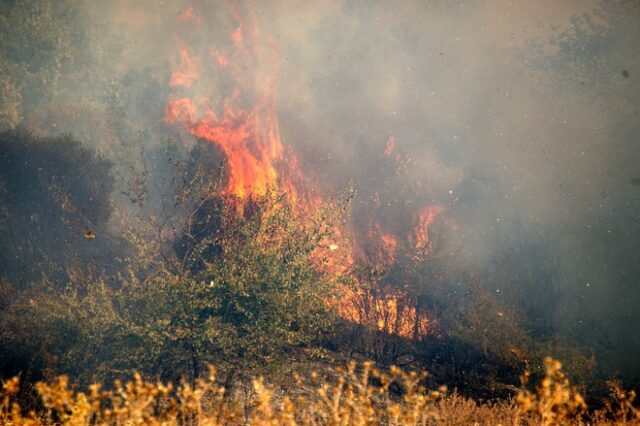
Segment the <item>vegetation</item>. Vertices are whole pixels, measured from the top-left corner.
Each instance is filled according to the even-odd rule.
[[[27,315],[39,318],[39,325],[32,330],[31,340],[44,343],[42,349],[57,361],[51,367],[91,381],[125,374],[136,369],[147,374],[173,380],[184,374],[192,381],[200,377],[206,364],[216,362],[230,378],[236,373],[251,374],[257,367],[274,368],[286,361],[282,354],[286,349],[312,343],[333,325],[332,309],[326,302],[334,297],[335,279],[314,267],[312,256],[327,232],[319,223],[302,223],[293,217],[280,196],[272,193],[247,204],[242,214],[235,210],[232,203],[221,203],[219,213],[226,223],[222,229],[229,230],[203,239],[193,246],[187,259],[168,259],[156,242],[132,238],[140,252],[128,259],[129,264],[115,282],[109,283],[100,278],[94,281],[80,275],[62,291],[38,291],[22,304],[16,303],[6,312],[9,324],[16,325],[9,317],[23,318]],[[199,253],[211,253],[216,250],[217,255],[197,260],[204,266],[193,272],[185,266]]]
[[[354,362],[336,372],[335,377],[321,379],[316,372],[304,377],[296,376],[296,385],[284,392],[266,384],[262,378],[253,380],[253,389],[245,394],[224,387],[217,379],[215,368],[209,367],[207,378],[197,379],[193,385],[183,382],[175,388],[172,383],[145,381],[139,373],[133,379],[125,384],[118,380],[107,390],[98,384],[90,385],[88,394],[70,388],[67,376],[61,376],[49,383],[38,383],[36,387],[43,408],[25,414],[14,398],[19,390],[19,378],[15,377],[3,383],[0,393],[0,422],[7,424],[47,425],[52,424],[84,425],[139,424],[204,424],[211,425],[234,424],[259,425],[567,425],[593,424],[598,425],[640,425],[640,413],[634,405],[635,394],[623,392],[616,386],[605,409],[588,412],[583,396],[567,381],[557,360],[545,359],[546,374],[534,389],[527,389],[527,372],[515,398],[506,401],[478,403],[447,391],[446,386],[430,391],[423,386],[426,373],[406,372],[393,366],[388,373],[381,372],[368,362],[358,367]]]
[[[363,237],[371,230],[369,211],[382,209],[379,194],[359,198],[361,228],[346,226],[349,201],[330,201],[316,212],[297,213],[277,189],[241,200],[224,193],[224,155],[211,144],[189,139],[162,124],[163,106],[168,96],[166,62],[116,72],[115,53],[124,48],[108,27],[85,28],[86,3],[75,1],[8,1],[0,2],[0,362],[0,377],[16,377],[3,382],[0,398],[0,424],[504,424],[640,424],[634,394],[611,382],[612,396],[602,407],[586,408],[596,358],[554,330],[559,288],[553,288],[555,263],[546,257],[546,240],[526,240],[518,251],[509,245],[488,264],[487,270],[449,270],[454,248],[438,242],[448,230],[423,228],[433,246],[417,255],[415,242],[393,242],[389,254],[377,247],[362,247],[376,261],[346,261],[348,268],[329,265],[350,231]],[[634,15],[614,2],[601,2],[605,27],[586,17],[577,19],[574,29],[557,37],[558,53],[541,66],[560,67],[574,84],[594,86],[607,74],[615,84],[627,84],[634,68],[619,60],[612,75],[605,55],[594,65],[580,61],[583,51],[600,51],[619,21],[635,31]],[[359,297],[360,323],[335,315],[345,287]],[[388,213],[386,220],[410,227],[411,205],[402,206],[417,190],[406,185],[407,195],[388,194],[389,204],[406,211],[408,217]],[[400,170],[385,157],[386,171],[371,174],[383,188]],[[354,358],[376,360],[385,374],[368,363],[336,371],[332,368]],[[627,258],[611,261],[633,280],[635,264]],[[55,136],[60,128],[69,129],[103,153],[99,155],[72,136]],[[615,92],[630,105],[638,98],[636,89]],[[393,365],[430,370],[432,375],[404,372]],[[633,231],[620,237],[634,254]],[[109,42],[90,47],[92,31]],[[566,375],[558,361],[543,358],[548,354],[564,360]],[[285,377],[295,365],[302,377]],[[432,390],[443,382],[455,391]],[[125,384],[116,379],[134,376]]]
[[[518,374],[528,360],[539,366],[543,357],[521,327],[514,309],[502,304],[478,285],[471,285],[463,297],[451,294],[432,278],[437,264],[431,259],[404,263],[390,271],[367,272],[337,271],[323,265],[333,244],[333,233],[346,213],[347,201],[330,202],[314,214],[294,214],[284,194],[273,191],[241,201],[218,191],[223,177],[209,167],[219,161],[208,145],[199,145],[186,156],[168,142],[167,152],[171,178],[156,195],[158,180],[144,155],[130,187],[122,193],[133,207],[116,215],[117,232],[107,225],[111,210],[98,179],[109,179],[108,165],[82,149],[75,157],[71,154],[78,144],[70,139],[41,140],[21,131],[6,133],[6,157],[13,168],[23,165],[20,171],[5,177],[17,189],[20,176],[38,176],[27,199],[43,201],[25,207],[14,201],[6,204],[37,216],[41,207],[60,214],[45,215],[47,220],[61,221],[32,229],[15,221],[7,230],[25,229],[25,241],[43,249],[43,255],[52,252],[57,241],[75,234],[75,244],[61,252],[54,269],[50,263],[30,268],[44,276],[33,275],[24,285],[16,286],[11,276],[6,274],[0,313],[5,377],[23,371],[29,383],[66,372],[78,383],[107,382],[134,372],[176,383],[181,379],[192,384],[203,375],[207,364],[215,364],[228,387],[247,383],[259,373],[272,377],[305,349],[332,348],[339,363],[350,351],[386,365],[399,362],[434,368],[435,380],[446,382],[469,395],[510,395],[496,388],[517,384]],[[377,311],[383,283],[410,277],[422,291],[416,296],[421,314],[437,318],[446,336],[433,327],[426,336],[402,337],[388,324],[380,330],[376,312],[368,312],[374,323],[350,324],[338,319],[334,311],[342,285],[356,285],[354,278],[370,292],[369,310]],[[110,269],[97,269],[98,261],[86,256],[106,241],[115,241],[118,233],[124,241]],[[65,183],[65,202],[47,198],[58,193],[48,189],[59,182]],[[63,214],[75,213],[78,218],[101,217],[86,224],[74,222]],[[58,142],[67,162],[57,161],[52,142]],[[59,207],[79,205],[89,198],[88,209],[63,210]],[[570,361],[586,374],[580,353]],[[15,140],[21,140],[22,157],[12,154]],[[8,211],[6,219],[26,216]],[[94,238],[86,239],[85,230],[92,230]],[[74,256],[74,249],[87,246],[83,251]],[[38,322],[25,322],[23,318],[38,318]]]

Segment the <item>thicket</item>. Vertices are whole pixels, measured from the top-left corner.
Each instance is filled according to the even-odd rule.
[[[15,260],[3,258],[0,315],[2,347],[2,372],[5,377],[22,371],[29,382],[64,372],[82,383],[110,380],[136,371],[173,382],[182,377],[192,382],[213,362],[229,384],[258,375],[274,373],[299,355],[301,348],[331,348],[337,360],[357,356],[376,360],[384,365],[397,363],[430,368],[437,379],[474,395],[510,395],[527,361],[539,372],[544,354],[567,348],[561,355],[584,377],[590,370],[584,355],[566,345],[537,340],[524,331],[516,306],[497,299],[479,284],[468,283],[463,294],[451,291],[451,286],[439,280],[437,256],[417,262],[406,258],[385,272],[360,269],[335,273],[321,265],[331,251],[333,232],[344,223],[349,201],[332,200],[313,214],[295,215],[283,194],[275,191],[243,201],[223,194],[224,168],[211,167],[221,161],[220,155],[210,144],[198,144],[189,152],[168,141],[160,152],[140,151],[139,168],[132,169],[130,185],[114,194],[109,164],[70,138],[38,138],[20,130],[3,134],[5,205],[3,232],[17,233],[16,239],[3,239],[7,253],[18,250],[9,243],[31,244],[36,250],[24,254],[23,261],[31,275],[16,281]],[[377,312],[385,288],[407,280],[413,283],[404,290],[418,310],[436,321],[426,336],[412,339],[392,333],[395,323],[380,328]],[[374,323],[351,324],[335,317],[335,307],[341,290],[358,285],[368,303],[362,305]],[[111,200],[114,196],[127,206],[112,212]]]
[[[170,381],[183,377],[192,381],[199,377],[210,362],[218,365],[229,381],[273,370],[287,362],[287,351],[317,343],[335,324],[334,308],[339,277],[318,267],[319,252],[326,248],[333,218],[338,210],[331,206],[303,218],[293,213],[283,194],[274,191],[245,200],[223,195],[216,189],[220,179],[209,172],[201,150],[194,150],[189,161],[176,161],[170,212],[163,216],[146,216],[145,208],[118,213],[109,227],[111,188],[108,165],[70,138],[38,139],[24,132],[9,132],[2,135],[3,232],[15,238],[3,238],[1,328],[3,375],[34,371],[36,380],[43,373],[66,372],[85,383],[117,377],[135,370]],[[94,253],[108,254],[114,240],[120,243],[112,268],[99,268]],[[136,205],[145,204],[148,176],[143,177],[134,192]],[[20,285],[16,285],[16,262],[21,259],[30,273]]]

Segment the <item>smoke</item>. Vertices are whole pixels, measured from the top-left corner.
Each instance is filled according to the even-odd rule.
[[[602,348],[603,363],[618,364],[627,349],[640,349],[640,336],[627,325],[639,319],[635,306],[640,297],[637,285],[640,261],[637,247],[640,198],[637,184],[639,148],[637,144],[637,98],[624,95],[637,92],[640,68],[637,57],[638,31],[617,32],[609,40],[575,54],[577,62],[588,64],[609,54],[620,62],[599,67],[607,73],[587,79],[562,64],[563,46],[550,42],[578,24],[572,17],[590,13],[597,21],[597,1],[481,2],[288,1],[227,3],[113,0],[94,4],[83,16],[99,73],[110,76],[91,88],[67,86],[71,97],[95,99],[95,107],[80,123],[76,116],[54,111],[33,121],[46,132],[69,131],[117,160],[122,147],[131,153],[142,132],[148,144],[159,144],[168,129],[161,119],[169,93],[170,67],[184,38],[200,53],[230,45],[230,36],[241,20],[255,21],[265,43],[274,42],[278,53],[263,62],[277,72],[277,105],[283,142],[300,160],[301,168],[318,191],[333,194],[353,182],[359,190],[354,207],[354,221],[364,226],[374,217],[386,232],[407,234],[420,210],[429,205],[445,206],[444,217],[456,226],[442,242],[451,279],[462,271],[487,271],[491,288],[525,285],[535,297],[550,301],[553,327]],[[224,96],[228,85],[216,77],[208,77],[206,83],[185,89],[192,96]],[[191,5],[197,18],[185,20],[179,17]],[[503,262],[509,263],[508,279],[498,279]],[[391,137],[396,143],[391,153],[384,154]],[[620,367],[633,374],[640,373],[629,364]],[[621,6],[606,1],[603,5],[613,10]],[[628,19],[639,23],[638,9]],[[120,121],[112,123],[114,104]],[[542,65],[546,58],[556,58],[559,62]],[[112,87],[124,83],[113,98]]]

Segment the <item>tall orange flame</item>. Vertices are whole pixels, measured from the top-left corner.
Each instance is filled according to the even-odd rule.
[[[241,26],[230,35],[233,45],[226,53],[215,49],[206,60],[208,66],[216,66],[220,72],[226,72],[237,85],[223,100],[221,111],[217,111],[213,102],[207,97],[193,99],[189,97],[172,97],[165,110],[165,121],[170,124],[181,124],[193,135],[216,145],[223,153],[227,162],[228,173],[225,192],[243,199],[252,194],[261,195],[265,194],[269,188],[284,185],[279,179],[279,169],[282,163],[284,151],[281,140],[275,104],[275,84],[273,76],[267,76],[261,84],[261,89],[254,94],[246,94],[242,79],[252,78],[245,75],[258,71],[250,68],[258,54],[257,47],[250,45]],[[199,78],[198,61],[191,55],[189,47],[180,42],[178,59],[173,62],[173,70],[170,82],[171,87],[189,87]],[[245,106],[246,97],[256,97],[252,106]],[[292,185],[287,185],[289,193],[295,190]]]
[[[226,192],[245,199],[250,194],[264,195],[269,187],[278,186],[277,162],[282,159],[283,149],[280,139],[278,125],[269,110],[269,102],[264,108],[260,102],[248,111],[237,109],[230,104],[226,105],[222,117],[217,117],[214,111],[210,109],[206,110],[202,116],[198,116],[199,108],[190,98],[173,99],[166,108],[165,119],[168,124],[180,122],[192,135],[213,143],[221,149],[228,163],[229,173]]]

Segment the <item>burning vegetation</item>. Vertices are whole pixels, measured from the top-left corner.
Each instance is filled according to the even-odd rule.
[[[185,28],[186,34],[177,34],[178,52],[173,63],[170,85],[174,90],[167,104],[164,120],[167,124],[180,126],[203,143],[211,143],[222,153],[224,164],[224,183],[220,194],[235,199],[240,206],[248,199],[263,196],[270,190],[281,190],[289,206],[299,215],[307,215],[319,209],[323,202],[321,196],[309,190],[294,154],[285,150],[280,134],[277,114],[275,76],[278,68],[271,65],[278,60],[278,50],[274,42],[265,43],[260,40],[260,33],[255,23],[239,22],[237,27],[229,36],[230,47],[222,49],[211,47],[201,48],[202,57],[196,58],[184,40],[193,31],[197,31],[197,25]],[[365,284],[353,280],[342,288],[348,296],[340,299],[338,310],[341,317],[358,324],[376,328],[381,332],[412,339],[424,337],[427,331],[426,313],[419,313],[406,290],[396,290],[394,286],[377,289],[372,293],[363,291]],[[347,223],[336,224],[333,234],[325,239],[328,247],[318,252],[324,269],[331,264],[332,273],[337,275],[356,266],[384,270],[396,264],[399,241],[397,235],[383,232],[373,217],[366,232],[358,232]],[[417,215],[415,229],[405,238],[411,247],[416,262],[423,260],[434,249],[429,234],[431,226],[444,209],[442,205],[424,207]],[[197,90],[197,96],[186,96],[189,88],[198,84],[215,87],[206,76],[214,75],[227,81],[226,94],[221,97]],[[188,8],[180,15],[182,20],[196,22],[193,8]],[[389,158],[395,147],[395,139],[391,136],[383,154]],[[343,235],[350,235],[357,245],[349,244]]]
[[[67,0],[60,2],[3,2],[3,21],[16,26],[14,37],[32,40],[40,62],[22,57],[13,41],[0,49],[2,99],[0,111],[0,374],[5,378],[0,396],[0,423],[14,424],[584,424],[636,424],[639,420],[633,394],[617,383],[604,384],[611,371],[601,368],[600,358],[612,340],[605,329],[597,345],[580,334],[585,325],[558,327],[559,300],[568,300],[555,284],[563,272],[532,216],[502,209],[517,185],[503,195],[493,175],[467,164],[462,172],[447,164],[461,161],[454,144],[437,149],[404,142],[411,137],[403,126],[364,125],[336,150],[328,136],[351,118],[340,112],[319,113],[334,118],[323,125],[324,146],[306,134],[308,91],[343,91],[341,78],[366,92],[365,78],[342,73],[332,87],[321,75],[304,83],[289,74],[302,48],[269,28],[280,21],[247,1],[224,5],[179,4],[153,18],[160,22],[163,58],[138,64],[135,43],[121,43],[118,65],[106,59],[112,51],[87,28],[81,43],[63,26],[92,16],[84,3]],[[137,34],[146,22],[126,13],[128,6],[120,5],[110,18]],[[94,71],[97,86],[72,87],[93,59],[103,67]],[[395,76],[382,96],[391,103],[401,95]],[[365,96],[349,114],[367,116]],[[281,84],[300,85],[294,97]],[[577,306],[587,299],[571,296]],[[376,49],[361,49],[364,57]]]

